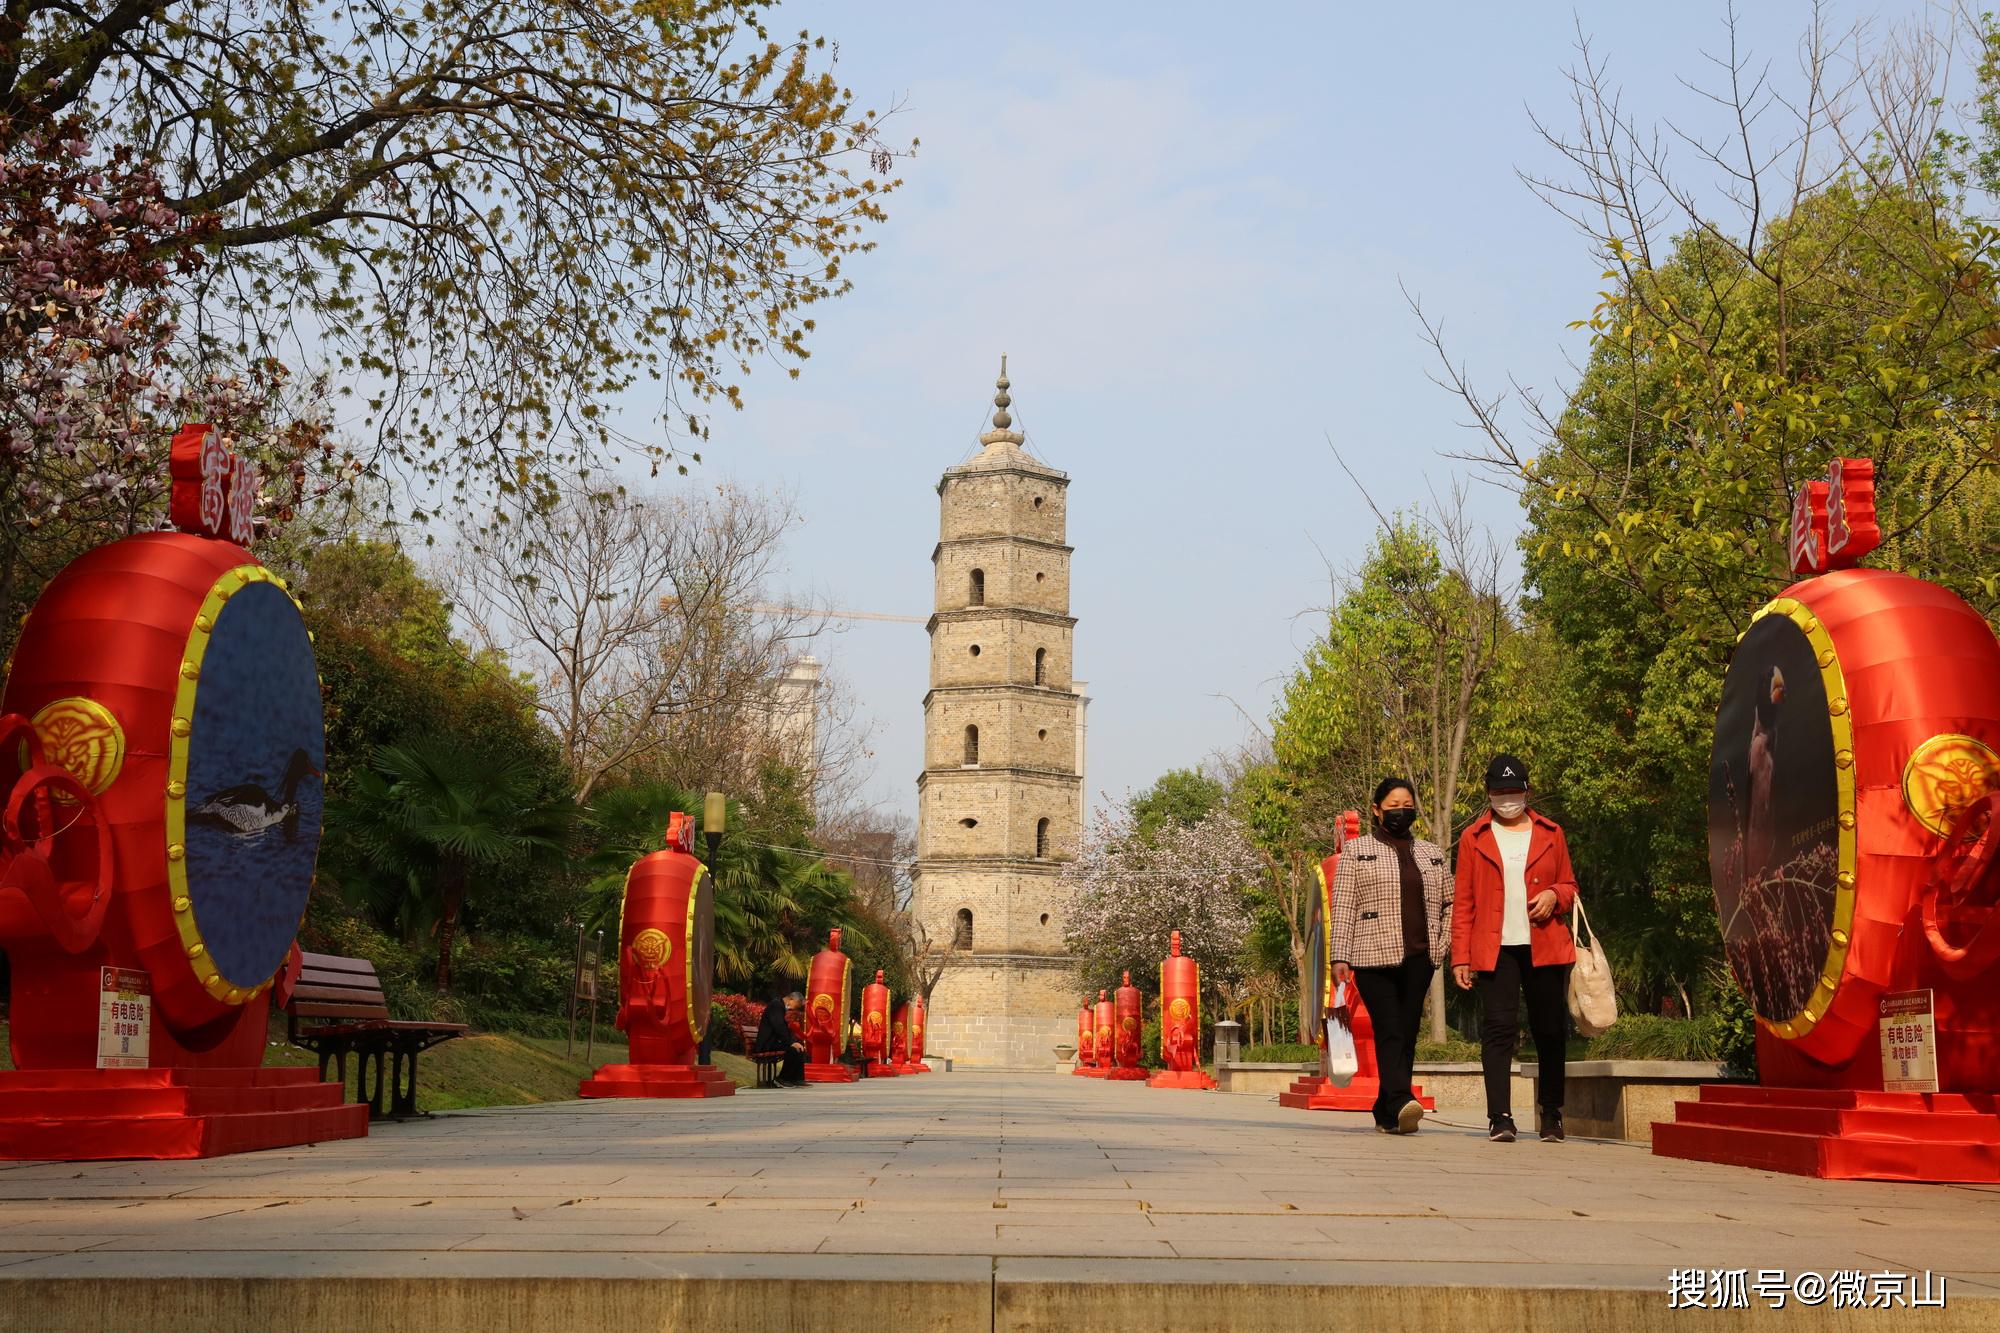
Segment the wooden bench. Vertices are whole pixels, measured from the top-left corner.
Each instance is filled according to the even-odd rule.
[[[746,1054],[755,1066],[756,1074],[756,1086],[760,1088],[774,1087],[783,1062],[783,1054],[757,1053],[755,1047],[759,1027],[746,1025],[739,1028]]]
[[[469,1030],[465,1024],[391,1020],[375,966],[370,960],[297,952],[279,979],[279,997],[287,1016],[290,1042],[318,1054],[320,1079],[325,1080],[330,1062],[337,1068],[339,1081],[345,1086],[348,1054],[357,1055],[356,1101],[369,1104],[371,1119],[402,1119],[419,1115],[415,1096],[418,1053]],[[383,1106],[386,1085],[389,1107]]]

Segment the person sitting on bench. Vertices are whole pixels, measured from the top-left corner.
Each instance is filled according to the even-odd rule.
[[[782,1087],[804,1086],[805,1043],[796,1036],[787,1020],[787,1015],[799,1011],[803,1004],[803,996],[796,991],[766,1005],[754,1045],[753,1058],[781,1057],[782,1064],[776,1084]]]

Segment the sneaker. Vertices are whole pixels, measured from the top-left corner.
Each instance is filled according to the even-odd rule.
[[[1558,1108],[1542,1108],[1540,1119],[1540,1138],[1546,1142],[1561,1142],[1566,1139],[1562,1111]]]
[[[1406,1135],[1417,1133],[1424,1114],[1423,1106],[1413,1098],[1405,1103],[1398,1114],[1396,1126],[1394,1132]]]
[[[1490,1119],[1489,1130],[1489,1140],[1498,1143],[1511,1143],[1516,1141],[1517,1135],[1516,1127],[1510,1116],[1497,1116]]]

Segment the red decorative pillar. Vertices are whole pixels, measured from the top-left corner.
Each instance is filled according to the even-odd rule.
[[[583,1098],[697,1098],[733,1095],[735,1084],[716,1066],[698,1063],[700,1041],[708,1022],[713,973],[713,899],[705,867],[692,853],[693,822],[684,812],[671,812],[663,848],[640,859],[628,873],[621,910],[619,955],[620,1004],[615,1023],[629,1038],[629,1062],[604,1065],[578,1085]]]
[[[1103,1077],[1103,1070],[1097,1066],[1095,1055],[1095,1020],[1094,1007],[1087,1004],[1080,1007],[1078,1013],[1078,1049],[1077,1064],[1072,1073],[1077,1076],[1092,1077]]]
[[[1143,999],[1139,991],[1131,983],[1130,971],[1126,971],[1113,1000],[1114,1020],[1113,1045],[1114,1066],[1105,1073],[1106,1079],[1129,1081],[1144,1080],[1148,1076],[1141,1067],[1142,1049]]]
[[[870,1062],[869,1072],[873,1076],[896,1076],[899,1072],[889,1033],[890,992],[885,983],[885,971],[878,970],[875,980],[862,990],[862,1051],[864,1059]]]
[[[1217,1084],[1199,1065],[1200,1001],[1199,969],[1194,960],[1182,955],[1180,932],[1176,930],[1170,934],[1170,954],[1161,967],[1162,1056],[1167,1067],[1148,1078],[1148,1086],[1209,1090]]]
[[[847,1016],[851,1000],[851,961],[840,949],[841,929],[835,928],[830,931],[829,947],[816,954],[810,962],[806,998],[806,1041],[809,1055],[804,1074],[808,1083],[838,1083],[855,1081],[854,1071],[839,1060],[846,1050],[849,1033]]]
[[[1302,982],[1301,1016],[1305,1039],[1321,1049],[1322,1072],[1298,1079],[1278,1097],[1281,1105],[1295,1109],[1371,1112],[1379,1087],[1379,1071],[1373,1044],[1372,1022],[1356,987],[1349,985],[1346,998],[1351,1007],[1358,1071],[1345,1088],[1334,1084],[1324,1075],[1325,1017],[1333,1002],[1333,983],[1327,945],[1330,935],[1327,923],[1331,908],[1330,889],[1344,842],[1360,835],[1360,813],[1344,811],[1337,823],[1335,850],[1316,867],[1316,889],[1310,912],[1306,967]],[[1421,1086],[1413,1085],[1411,1094],[1427,1110],[1435,1110],[1435,1098],[1424,1093]]]
[[[933,1072],[925,1062],[925,1048],[927,1017],[927,1001],[920,996],[912,998],[908,1006],[910,1015],[908,1033],[908,1067],[900,1071],[904,1073],[923,1074]]]
[[[1108,1077],[1114,1065],[1115,1004],[1108,998],[1108,990],[1100,989],[1098,999],[1093,1009],[1094,1065],[1100,1077]]]

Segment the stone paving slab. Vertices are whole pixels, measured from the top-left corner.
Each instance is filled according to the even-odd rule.
[[[636,1307],[680,1313],[648,1327],[753,1327],[773,1312],[816,1308],[759,1283],[833,1284],[827,1298],[862,1324],[906,1316],[909,1327],[1033,1328],[1098,1326],[1079,1309],[1112,1310],[1127,1329],[1163,1313],[1175,1327],[1292,1327],[1285,1310],[1342,1310],[1386,1328],[1442,1319],[1458,1331],[1548,1316],[1526,1293],[1590,1293],[1611,1327],[1644,1328],[1665,1311],[1669,1269],[1933,1270],[1949,1275],[1952,1311],[1818,1312],[1819,1326],[1958,1328],[2000,1323],[2000,1189],[1822,1181],[1656,1158],[1632,1145],[1603,1142],[1488,1144],[1477,1127],[1434,1122],[1410,1139],[1376,1135],[1364,1116],[1286,1110],[1263,1098],[1176,1093],[1053,1075],[960,1074],[754,1093],[714,1101],[596,1102],[482,1111],[375,1128],[366,1139],[203,1162],[0,1165],[0,1328],[55,1327],[51,1291],[104,1327],[245,1327],[259,1301],[294,1300],[315,1281],[321,1328],[430,1293],[441,1326],[534,1327]],[[650,1300],[570,1282],[661,1284]],[[1403,1288],[1456,1292],[1401,1305],[1374,1293]],[[1211,1301],[1234,1313],[1203,1324]]]

